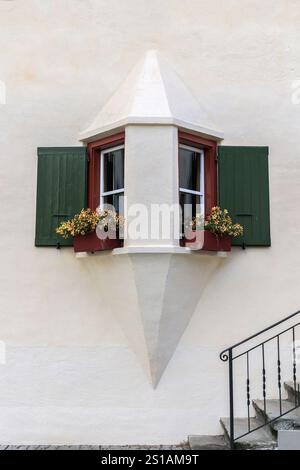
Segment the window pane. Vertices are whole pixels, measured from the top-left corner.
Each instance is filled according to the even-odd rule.
[[[201,184],[201,154],[194,151],[183,148],[179,148],[179,184],[181,188],[188,189],[196,191],[202,191]]]
[[[180,204],[182,212],[182,230],[184,233],[184,229],[195,216],[198,215],[204,214],[203,200],[202,196],[180,192]]]
[[[117,213],[123,215],[124,211],[124,193],[116,193],[118,194],[114,194],[106,196],[103,197],[103,205],[108,204],[113,207],[108,208],[111,210],[113,210],[114,209]]]
[[[103,158],[103,185],[102,192],[105,192],[124,188],[124,149],[120,149],[114,151],[105,153],[102,158]]]

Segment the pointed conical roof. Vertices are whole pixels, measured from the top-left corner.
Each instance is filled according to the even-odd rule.
[[[121,128],[129,124],[171,124],[185,129],[195,131],[219,139],[223,138],[223,133],[217,130],[208,115],[170,66],[156,51],[149,51],[133,69],[125,80],[104,106],[89,127],[80,134],[80,140],[90,140],[114,129]]]

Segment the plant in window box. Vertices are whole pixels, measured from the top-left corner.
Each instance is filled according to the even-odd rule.
[[[108,250],[122,246],[123,240],[119,239],[119,230],[123,223],[123,218],[113,211],[97,209],[96,211],[89,209],[82,209],[80,213],[75,215],[72,219],[62,222],[56,230],[56,232],[64,238],[74,237],[74,252],[93,252],[97,251]]]
[[[191,248],[209,251],[231,251],[231,241],[233,237],[237,237],[243,235],[243,227],[239,224],[234,224],[229,214],[227,208],[223,210],[217,206],[212,208],[210,215],[209,215],[205,221],[201,216],[197,216],[192,219],[189,229],[185,232],[186,241],[185,245]]]

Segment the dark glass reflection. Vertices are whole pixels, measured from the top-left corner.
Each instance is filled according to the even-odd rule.
[[[184,233],[186,227],[188,226],[194,216],[202,213],[200,205],[202,201],[202,196],[180,192],[179,196],[181,209],[182,213],[182,233]]]
[[[201,158],[200,154],[188,149],[180,148],[179,151],[179,184],[181,188],[197,191],[201,191],[200,184]]]
[[[106,209],[115,210],[118,214],[123,215],[124,211],[124,193],[116,193],[118,194],[107,195],[109,196],[104,196],[103,199],[104,209]],[[107,204],[114,207],[105,207]]]
[[[199,206],[201,202],[201,196],[197,195],[180,192],[180,203],[182,211],[188,216],[186,217],[194,217],[198,214],[200,213],[200,208]],[[198,209],[197,207],[198,204]]]
[[[103,192],[114,191],[112,190],[122,189],[124,186],[124,149],[120,149],[110,152],[106,153],[103,157]]]

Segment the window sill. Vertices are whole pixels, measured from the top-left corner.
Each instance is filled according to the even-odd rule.
[[[182,247],[170,245],[171,246],[149,245],[145,245],[143,246],[136,246],[116,248],[108,251],[99,251],[94,253],[84,252],[76,253],[76,258],[80,258],[89,256],[118,255],[143,254],[175,254],[205,256],[224,258],[228,256],[227,252],[220,251],[216,251],[194,250],[190,248],[186,247]]]
[[[224,251],[215,251],[193,250],[189,248],[179,247],[175,246],[171,247],[167,247],[157,246],[153,247],[145,246],[137,246],[139,247],[118,248],[112,249],[114,250],[97,251],[94,253],[83,251],[79,253],[75,253],[75,258],[85,258],[89,256],[103,256],[107,255],[112,256],[138,254],[173,254],[201,256],[216,256],[219,258],[227,258],[228,254]]]
[[[129,247],[117,248],[111,251],[113,255],[134,254],[163,254],[161,253],[177,254],[210,256],[227,257],[227,252],[218,251],[212,252],[213,251],[195,250],[188,247],[172,246],[133,246]]]
[[[113,254],[116,255],[128,254],[137,253],[165,253],[186,254],[190,254],[192,250],[187,247],[183,247],[172,245],[137,245],[139,246],[134,246],[117,248],[113,250]]]

